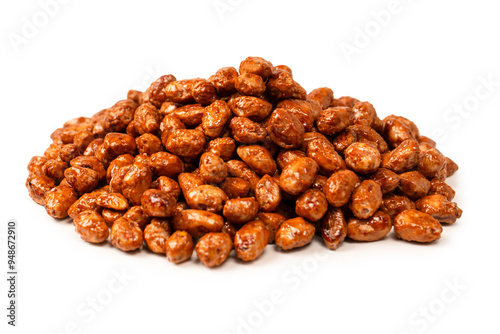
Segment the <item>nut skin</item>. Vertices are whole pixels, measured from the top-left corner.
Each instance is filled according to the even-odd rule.
[[[272,113],[268,123],[268,126],[267,130],[272,141],[281,147],[288,149],[298,148],[302,142],[305,131],[304,127],[298,119],[284,108],[276,108]]]
[[[207,267],[212,268],[220,265],[226,260],[230,253],[233,247],[233,243],[230,237],[227,233],[220,233],[210,232],[201,237],[196,245],[195,249],[198,257],[203,264]]]
[[[217,98],[217,93],[216,89],[212,83],[207,80],[201,80],[195,83],[194,83],[191,90],[191,94],[197,103],[204,105],[208,105],[214,102]]]
[[[68,211],[71,206],[78,198],[76,191],[70,187],[61,186],[57,186],[48,191],[45,197],[45,204],[47,213],[52,217],[61,219],[68,217]]]
[[[173,230],[183,230],[187,232],[194,238],[199,238],[205,234],[209,232],[220,232],[224,225],[224,221],[222,216],[207,211],[201,210],[186,209],[176,215],[172,221],[172,226]]]
[[[389,215],[392,219],[396,216],[401,212],[407,210],[414,209],[416,208],[415,203],[408,198],[408,197],[396,195],[391,195],[383,197],[383,202],[379,209],[381,211]]]
[[[353,170],[358,173],[363,174],[372,173],[378,170],[381,163],[381,156],[377,148],[369,144],[358,142],[349,146],[344,152],[345,158],[345,162],[348,168]]]
[[[199,210],[205,210],[209,212],[221,212],[225,203],[228,199],[227,195],[219,188],[211,185],[200,185],[190,190],[185,197],[187,203],[191,208]]]
[[[116,220],[113,224],[111,228],[110,237],[112,245],[117,248],[123,251],[133,251],[142,248],[143,242],[143,232],[137,224],[137,223],[131,221],[126,218],[122,217]]]
[[[432,195],[426,196],[420,199],[416,203],[416,209],[422,212],[426,213],[430,215],[441,223],[451,224],[455,223],[457,219],[461,217],[462,211],[455,202],[450,202],[447,198],[439,194]]]
[[[275,242],[278,246],[284,250],[289,250],[295,248],[302,247],[306,245],[311,242],[315,234],[315,227],[300,217],[290,219],[283,222],[276,233],[275,238]]]
[[[428,243],[440,239],[442,231],[442,226],[437,220],[430,215],[413,209],[406,210],[398,214],[394,219],[393,223],[396,234],[399,238],[408,241],[412,241],[424,243]]]
[[[229,199],[245,197],[247,196],[250,190],[250,184],[246,181],[241,178],[233,177],[227,177],[223,182],[218,185],[224,192],[228,197]]]
[[[203,180],[208,183],[219,183],[223,181],[227,176],[227,167],[223,159],[213,153],[206,152],[201,155],[200,160],[199,167],[200,175]]]
[[[333,135],[337,134],[341,132],[347,127],[353,124],[354,118],[354,114],[351,108],[347,107],[331,107],[323,110],[320,115],[317,121],[316,125],[318,129],[322,134],[327,135]]]
[[[326,213],[321,221],[320,230],[321,235],[327,247],[332,250],[336,250],[344,240],[347,235],[347,225],[342,210],[338,208],[330,208]]]
[[[240,143],[249,144],[256,143],[262,140],[266,137],[267,133],[266,129],[259,124],[245,117],[233,117],[230,122],[230,126],[234,140]]]
[[[175,210],[176,198],[169,194],[160,190],[154,189],[149,189],[144,192],[141,197],[141,205],[143,209],[145,214],[152,217],[169,217],[175,215]]]
[[[169,261],[173,263],[178,264],[186,261],[190,259],[194,250],[194,245],[193,240],[190,234],[185,231],[175,231],[167,240],[165,244],[166,252],[166,256]]]
[[[126,155],[121,155],[112,161],[110,163],[107,169],[106,175],[106,179],[108,183],[110,183],[113,176],[122,167],[133,164],[134,160],[133,156],[129,154],[124,154]]]
[[[99,179],[99,180],[105,177],[107,173],[105,168],[103,164],[96,157],[80,156],[71,160],[70,163],[71,167],[77,167],[88,168],[93,170],[98,173]]]
[[[356,188],[354,190],[351,197],[350,208],[353,213],[357,218],[364,219],[368,218],[375,214],[378,209],[382,203],[382,192],[379,185],[375,182],[371,180],[365,180]]]
[[[166,149],[173,154],[182,157],[186,157],[195,156],[201,153],[204,147],[205,143],[205,137],[203,132],[197,130],[183,129],[172,131],[172,134],[168,138],[166,145]]]
[[[133,120],[134,114],[138,106],[139,106],[137,102],[129,99],[119,101],[114,105],[103,113],[103,118],[101,124],[104,131],[109,132],[119,132],[125,130],[129,123]]]
[[[354,190],[361,182],[358,176],[353,172],[349,170],[343,170],[335,173],[330,176],[323,187],[323,191],[329,204],[335,207],[340,207],[348,203],[351,196]]]
[[[389,146],[382,136],[375,130],[371,127],[359,124],[354,124],[356,125],[349,126],[346,130],[354,132],[356,135],[357,141],[364,142],[371,142],[376,144],[378,149],[380,153],[384,153],[389,150]]]
[[[111,209],[106,208],[102,208],[101,214],[104,220],[108,227],[112,227],[112,226],[117,219],[123,217],[125,210],[119,211],[118,211]]]
[[[358,241],[374,241],[379,240],[383,238],[389,233],[392,228],[391,219],[387,214],[380,211],[377,211],[374,215],[369,218],[365,219],[351,218],[347,225],[347,236],[351,239]]]
[[[273,105],[265,100],[254,96],[235,96],[230,99],[228,103],[229,107],[234,114],[239,117],[246,117],[253,121],[257,121],[256,122],[264,120],[272,111]]]
[[[168,220],[160,218],[153,218],[150,224],[147,225],[144,230],[144,240],[149,249],[154,253],[161,254],[166,254],[166,244],[167,240],[170,236],[170,228]]]
[[[408,171],[415,167],[418,164],[420,151],[419,146],[417,140],[409,139],[404,141],[393,150],[386,155],[382,161],[382,167],[389,169],[397,173],[403,173]]]
[[[238,147],[236,151],[239,157],[251,168],[259,175],[263,175],[267,174],[272,175],[276,172],[277,166],[270,152],[265,148],[261,146],[257,145],[251,145],[247,146],[242,146]]]
[[[109,234],[109,229],[107,225],[101,215],[94,211],[88,210],[80,213],[74,217],[73,222],[74,227],[75,225],[75,230],[81,237],[85,241],[91,243],[102,243],[108,238]]]
[[[48,192],[56,186],[54,180],[44,175],[30,174],[27,179],[26,184],[26,188],[28,189],[29,195],[36,203],[40,205],[45,206],[46,202],[45,201],[45,197]]]
[[[400,179],[397,174],[387,169],[383,168],[379,168],[375,174],[369,178],[377,183],[378,183],[381,188],[383,194],[388,193],[396,189],[399,184]]]
[[[280,186],[278,181],[268,175],[264,175],[258,182],[255,187],[255,197],[257,201],[259,209],[264,212],[273,212],[278,206],[281,202],[282,198]]]
[[[178,183],[172,179],[165,176],[161,176],[157,178],[155,186],[154,187],[152,183],[152,188],[154,188],[162,191],[172,196],[177,199],[180,195],[181,193],[181,189]]]
[[[230,223],[239,225],[244,224],[254,219],[258,213],[259,207],[257,202],[254,198],[249,197],[245,198],[228,199],[223,208],[223,215]]]
[[[234,246],[237,257],[243,261],[253,261],[261,255],[268,243],[269,237],[269,232],[265,225],[261,221],[257,220],[244,224],[236,233],[234,239]]]
[[[280,176],[280,186],[283,190],[289,194],[294,195],[298,195],[307,190],[314,181],[318,172],[319,167],[317,163],[311,158],[306,157],[304,158],[300,158],[289,164],[282,172]]]
[[[300,195],[296,202],[295,211],[297,215],[302,217],[307,220],[312,222],[320,220],[324,216],[327,211],[328,207],[328,202],[324,193],[320,190],[311,188],[306,191]]]
[[[400,116],[390,115],[382,120],[383,128],[383,134],[387,141],[392,147],[396,147],[400,145],[403,141],[408,140],[415,140],[418,136],[418,130],[414,124],[405,118]]]
[[[307,147],[307,156],[311,158],[316,161],[322,172],[326,175],[330,175],[342,169],[346,169],[346,164],[330,143],[320,139],[316,139],[311,141]]]
[[[80,155],[79,150],[77,146],[73,144],[67,144],[62,146],[59,152],[59,156],[61,160],[67,163],[69,163],[71,160]]]
[[[204,109],[201,125],[206,136],[213,139],[220,137],[227,123],[230,119],[232,115],[231,111],[226,102],[219,100],[214,102]]]
[[[398,189],[403,195],[413,200],[416,200],[427,195],[430,189],[431,183],[420,173],[416,171],[408,172],[399,175],[400,179],[400,183]]]

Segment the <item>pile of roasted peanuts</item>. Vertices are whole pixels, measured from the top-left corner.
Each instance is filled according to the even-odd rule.
[[[113,246],[124,251],[141,249],[144,242],[152,252],[164,254],[174,264],[190,259],[194,250],[202,263],[211,268],[223,264],[234,247],[237,258],[247,262],[259,258],[267,244],[274,243],[284,251],[309,244],[318,233],[329,249],[335,250],[346,237],[359,241],[374,241],[384,238],[393,227],[397,236],[406,241],[431,242],[441,237],[442,225],[454,223],[463,213],[452,200],[456,192],[444,181],[458,170],[458,165],[435,148],[435,142],[420,134],[416,125],[405,117],[391,115],[381,120],[371,104],[351,97],[334,98],[333,90],[323,87],[307,93],[294,79],[290,68],[283,65],[275,66],[260,57],[249,57],[242,61],[238,71],[233,67],[223,67],[208,79],[177,80],[172,74],[160,77],[144,92],[130,90],[126,99],[89,117],[81,117],[67,122],[51,134],[53,142],[42,156],[34,156],[28,164],[29,175],[26,185],[33,200],[46,208],[48,214],[56,219],[71,217],[77,233],[87,242],[102,243],[110,237]]]

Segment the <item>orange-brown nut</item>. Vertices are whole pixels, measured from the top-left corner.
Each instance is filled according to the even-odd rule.
[[[323,173],[328,176],[342,169],[346,168],[345,162],[335,150],[332,144],[321,139],[316,139],[311,141],[307,147],[307,156],[312,159],[316,162]]]
[[[436,142],[433,140],[425,136],[420,136],[416,139],[418,139],[420,151],[422,152],[432,148],[435,148],[436,146]]]
[[[49,160],[45,157],[39,156],[36,156],[32,157],[27,167],[29,174],[42,175],[43,173],[43,165]]]
[[[152,154],[148,165],[156,176],[166,176],[170,178],[175,178],[184,171],[184,164],[181,159],[177,156],[173,154],[163,151]]]
[[[364,142],[375,143],[380,153],[384,153],[389,150],[389,146],[382,136],[375,130],[371,127],[359,124],[349,126],[346,130],[353,131],[356,135],[357,141]]]
[[[292,74],[286,71],[280,70],[276,70],[267,81],[267,92],[274,98],[278,100],[293,98],[306,100],[307,93],[304,88],[297,83],[293,78]]]
[[[257,220],[260,220],[265,226],[269,232],[269,236],[268,243],[274,243],[275,241],[275,235],[277,231],[281,225],[286,219],[283,215],[276,213],[268,213],[262,212],[257,215]]]
[[[77,167],[88,168],[93,170],[97,172],[99,176],[99,180],[105,177],[107,172],[100,160],[95,157],[89,156],[80,156],[71,160],[70,163],[71,167]]]
[[[425,242],[431,242],[441,238],[442,226],[437,220],[430,215],[413,209],[409,209],[402,212],[395,217],[393,223],[395,232],[398,237],[406,241]]]
[[[306,152],[309,145],[312,141],[317,140],[321,140],[325,142],[326,144],[330,143],[330,140],[324,135],[318,132],[313,131],[311,132],[305,132],[303,136],[303,140],[299,149],[305,152]]]
[[[211,212],[218,212],[223,210],[224,204],[228,199],[226,194],[219,188],[211,185],[200,185],[190,190],[185,197],[187,203],[191,208],[199,210],[205,210]]]
[[[226,67],[219,69],[216,73],[213,78],[213,84],[216,88],[217,92],[220,96],[228,96],[236,92],[235,81],[238,76],[237,70],[233,67]]]
[[[139,101],[142,101],[142,97],[143,93],[142,91],[134,90],[129,90],[127,94],[127,99],[133,100],[134,102],[139,103]]]
[[[225,137],[221,138],[212,139],[208,144],[206,151],[215,154],[220,157],[225,161],[229,160],[231,159],[236,148],[236,144],[234,139],[229,137]]]
[[[342,132],[338,135],[335,138],[332,142],[332,144],[337,152],[342,155],[344,155],[344,153],[345,149],[354,143],[357,142],[358,138],[356,133],[353,129],[347,128]]]
[[[214,102],[217,98],[217,94],[215,86],[207,80],[202,79],[204,80],[200,80],[193,84],[191,91],[191,94],[197,103],[204,105],[208,105]]]
[[[73,143],[76,147],[79,153],[79,154],[83,154],[90,143],[94,140],[94,136],[91,132],[87,130],[82,130],[84,131],[81,131],[75,135]]]
[[[202,263],[206,266],[210,268],[218,266],[222,264],[226,260],[230,253],[233,247],[233,243],[230,237],[227,233],[216,233],[213,232],[205,234],[203,237],[202,236],[196,245],[195,249],[198,257]]]
[[[408,197],[396,195],[390,195],[392,196],[387,196],[383,198],[383,202],[379,209],[381,211],[389,215],[392,219],[400,213],[400,212],[411,209],[415,209],[415,203],[408,198]]]
[[[426,213],[430,215],[441,223],[445,223],[450,224],[454,223],[457,219],[461,217],[462,211],[457,205],[457,203],[451,202],[445,197],[439,194],[435,194],[433,195],[425,196],[416,202],[416,209],[422,212]]]
[[[120,155],[125,154],[134,154],[136,150],[136,145],[135,138],[123,133],[109,133],[104,137],[104,141],[103,143],[104,147],[112,160]]]
[[[84,194],[79,198],[69,207],[68,211],[68,215],[73,218],[81,212],[89,210],[99,212],[100,208],[97,202],[97,198],[103,192],[95,191],[93,192]]]
[[[160,128],[160,123],[162,119],[161,115],[158,110],[153,104],[149,103],[145,103],[140,105],[135,112],[133,121],[135,129],[139,135],[150,133],[154,134],[158,132]]]
[[[241,117],[246,117],[253,121],[260,121],[266,118],[271,112],[272,108],[272,104],[263,99],[257,97],[251,96],[236,96],[229,99],[228,105],[231,110],[236,116]]]
[[[321,112],[320,110],[316,113],[315,107],[308,102],[308,101],[296,99],[290,99],[281,101],[277,104],[277,108],[282,108],[286,109],[300,121],[304,127],[305,131],[309,131],[313,128],[314,122]]]
[[[49,215],[54,218],[66,218],[68,215],[68,210],[78,197],[76,192],[73,188],[61,186],[53,188],[47,192],[45,198],[45,202],[46,210]]]
[[[278,155],[276,159],[278,165],[280,169],[284,169],[287,165],[296,160],[300,158],[306,157],[306,155],[303,151],[299,150],[292,150],[282,149]]]
[[[143,232],[140,227],[136,223],[129,220],[127,218],[121,217],[116,220],[113,224],[111,228],[110,237],[112,245],[117,248],[123,251],[131,251],[142,248],[143,242]]]
[[[385,212],[377,211],[374,215],[369,218],[365,219],[351,218],[347,225],[347,236],[353,240],[362,241],[374,241],[379,240],[385,237],[390,231],[392,227],[391,218]]]
[[[134,164],[127,166],[121,168],[125,170],[121,184],[121,191],[113,191],[116,192],[121,192],[129,201],[133,205],[141,205],[141,197],[144,192],[149,189],[152,181],[152,174],[149,168],[145,166],[139,166]]]
[[[447,160],[446,167],[446,173],[447,177],[449,177],[453,175],[457,170],[458,172],[459,167],[453,160],[447,157],[446,158],[446,162]]]
[[[191,173],[181,173],[178,178],[179,185],[181,189],[184,196],[185,197],[186,197],[190,190],[197,187],[202,185],[205,184],[204,180],[199,176],[195,174]]]
[[[219,186],[227,195],[229,199],[245,197],[247,196],[250,189],[250,184],[246,181],[241,178],[235,177],[227,177]]]
[[[176,198],[176,199],[180,196],[181,192],[181,189],[178,183],[174,180],[165,176],[160,176],[153,182],[151,186],[152,188],[160,190]]]
[[[84,211],[75,216],[73,220],[73,224],[77,233],[79,234],[84,241],[92,243],[99,243],[103,242],[108,238],[109,234],[109,229],[101,215],[100,216],[97,212],[88,210],[89,211]]]
[[[192,95],[192,91],[193,85],[200,81],[205,79],[186,79],[184,80],[180,80],[171,82],[165,86],[164,91],[166,97],[166,101],[182,104],[190,104],[196,102]]]
[[[87,147],[83,153],[83,156],[92,157],[90,156],[95,156],[96,152],[98,147],[103,144],[104,140],[103,138],[96,138],[98,139],[94,139]]]
[[[451,201],[455,196],[455,192],[452,187],[448,185],[445,181],[437,179],[432,179],[430,189],[428,193],[429,195],[438,194],[442,195],[447,198],[447,200]]]
[[[220,137],[227,123],[232,115],[231,111],[226,102],[218,100],[214,102],[205,108],[203,113],[201,125],[203,129],[205,135],[211,138],[215,138]]]
[[[244,94],[242,95],[258,96],[265,92],[266,86],[261,76],[254,74],[250,73],[246,73],[239,76],[235,79],[235,87],[239,93]]]
[[[142,206],[134,206],[129,209],[123,214],[123,217],[126,218],[131,221],[137,223],[139,227],[143,230],[151,221],[151,217],[143,210]]]
[[[136,146],[140,154],[150,155],[157,152],[162,151],[162,148],[163,149],[161,140],[156,136],[150,133],[146,133],[136,138],[135,137],[136,145]]]
[[[335,207],[340,207],[348,203],[352,193],[356,187],[360,184],[360,180],[358,176],[353,172],[349,170],[343,170],[335,173],[330,176],[323,187],[323,191],[329,204]]]
[[[234,239],[234,247],[238,258],[244,261],[250,261],[254,260],[260,256],[268,243],[269,237],[269,232],[263,222],[257,220],[244,224],[236,233]]]
[[[165,244],[166,254],[168,260],[173,263],[178,264],[186,261],[190,259],[194,250],[194,244],[191,235],[185,231],[175,231],[167,240]]]
[[[311,188],[317,189],[323,191],[325,185],[328,179],[326,176],[321,175],[317,175],[312,185],[311,184]]]
[[[224,226],[224,222],[223,217],[214,213],[202,210],[186,209],[176,215],[172,221],[172,226],[173,230],[183,230],[187,232],[194,238],[198,238],[209,232],[220,232]]]
[[[244,143],[248,144],[255,143],[264,139],[267,135],[267,130],[257,123],[252,121],[245,117],[233,117],[230,122],[230,128],[232,132],[233,137],[237,142]]]
[[[286,109],[280,108],[276,108],[272,113],[268,123],[268,133],[273,142],[282,147],[288,149],[296,148],[299,147],[303,139],[304,131],[305,133],[304,127],[300,121]]]
[[[120,132],[126,129],[126,128],[133,119],[136,110],[138,106],[138,102],[128,99],[119,101],[105,112],[102,114],[103,116],[102,122],[98,123],[102,126],[102,132]],[[94,132],[101,132],[101,130],[97,131],[97,130],[94,126]]]
[[[334,97],[334,93],[330,88],[326,87],[322,87],[312,90],[307,96],[307,100],[310,101],[312,100],[317,102],[321,105],[322,109],[325,109],[329,107],[333,101]]]
[[[329,135],[334,135],[339,133],[343,131],[348,126],[352,125],[354,118],[354,114],[351,108],[345,107],[331,107],[333,108],[328,108],[322,111],[317,121],[316,125],[318,129],[322,134]]]
[[[52,179],[53,179],[56,184],[59,184],[65,176],[64,174],[66,169],[68,168],[68,163],[65,162],[60,160],[50,159],[43,165],[42,169],[42,173]]]
[[[223,208],[223,215],[230,223],[235,224],[244,224],[254,219],[258,212],[259,206],[256,200],[250,197],[242,198],[228,199]]]
[[[170,135],[174,130],[184,129],[187,127],[181,121],[179,118],[171,114],[169,114],[165,116],[164,117],[160,124],[161,138],[162,143],[165,145],[167,140]]]
[[[365,219],[370,217],[375,214],[378,209],[382,203],[382,192],[380,186],[375,182],[371,180],[364,180],[353,192],[351,198],[350,208],[355,216],[361,219]]]
[[[349,146],[344,152],[345,158],[345,162],[348,167],[358,173],[363,174],[371,173],[375,172],[379,168],[381,161],[381,157],[380,153],[375,146],[365,143],[357,142]]]
[[[289,194],[294,195],[299,195],[310,187],[316,177],[319,168],[317,163],[311,158],[306,157],[304,158],[300,158],[291,163],[283,169],[282,173],[280,176],[280,186],[283,190]]]
[[[312,222],[320,220],[325,214],[328,208],[328,203],[326,198],[323,192],[317,189],[310,188],[298,197],[295,207],[295,211],[298,216],[302,217],[307,220]]]
[[[347,235],[347,225],[345,220],[344,215],[341,209],[335,208],[330,208],[326,213],[321,221],[320,230],[322,238],[329,249],[333,250],[337,249],[344,240]]]
[[[239,157],[251,168],[258,174],[263,175],[267,174],[272,175],[276,172],[277,166],[270,152],[265,148],[261,146],[257,145],[251,145],[247,146],[242,146],[238,147],[236,151]]]
[[[410,121],[400,116],[390,115],[382,120],[383,126],[383,130],[384,136],[389,144],[393,147],[397,147],[403,142],[410,139],[416,141],[418,129],[412,127]]]
[[[172,111],[172,115],[178,118],[181,122],[187,126],[191,126],[194,127],[200,125],[202,122],[203,115],[205,111],[205,107],[200,104],[190,104],[175,109]]]
[[[103,208],[101,212],[101,214],[104,220],[108,227],[112,227],[112,226],[116,220],[124,216],[125,210],[120,211],[112,210],[114,209]]]
[[[169,223],[167,219],[157,218],[153,218],[150,224],[147,225],[144,230],[144,240],[149,249],[153,252],[159,254],[166,254],[166,243],[171,233]]]
[[[56,186],[54,180],[44,175],[30,174],[27,179],[26,184],[26,188],[28,189],[29,195],[37,204],[45,206],[45,197],[48,192]]]
[[[80,155],[79,150],[77,146],[73,144],[68,144],[61,146],[61,147],[59,151],[59,156],[62,161],[68,163],[73,159],[79,156]]]
[[[237,160],[230,160],[226,162],[226,164],[228,171],[228,175],[241,178],[248,182],[250,185],[251,189],[255,189],[256,185],[260,179],[259,177],[245,162]]]
[[[143,103],[149,102],[157,108],[159,108],[166,99],[165,91],[164,90],[167,85],[172,82],[176,81],[176,79],[173,75],[169,74],[170,75],[164,75],[160,77],[151,84],[142,95],[141,98]]]
[[[357,102],[352,108],[352,110],[354,114],[354,124],[358,124],[372,127],[375,118],[376,116],[376,112],[373,106],[373,105],[368,102]]]
[[[128,201],[127,200],[122,194],[118,193],[109,193],[103,192],[98,196],[96,200],[96,204],[102,207],[111,209],[119,211],[123,210],[127,210],[129,207]]]
[[[205,182],[210,183],[219,183],[223,181],[227,176],[227,168],[225,163],[223,159],[218,156],[214,154],[209,152],[204,152],[200,158],[199,168],[200,176]]]
[[[255,197],[258,203],[259,209],[264,212],[271,212],[275,210],[281,202],[282,198],[280,186],[279,181],[275,179],[268,175],[264,175],[258,182],[255,187]]]
[[[115,173],[117,173],[120,168],[129,165],[133,164],[134,160],[133,156],[129,154],[125,154],[119,156],[110,163],[107,170],[106,175],[107,182],[110,183]]]
[[[272,75],[273,71],[273,64],[268,61],[260,57],[248,57],[240,63],[239,70],[240,74],[244,74],[248,73],[253,74],[260,76],[264,80],[268,79]]]
[[[404,141],[393,150],[386,155],[382,161],[382,167],[389,169],[397,173],[402,173],[410,170],[418,164],[420,151],[419,146],[417,140],[409,139]]]
[[[290,219],[283,222],[276,233],[275,238],[275,243],[284,250],[287,250],[304,246],[311,242],[315,234],[315,227],[300,217]]]
[[[352,108],[357,104],[355,103],[361,102],[357,99],[349,96],[343,96],[341,97],[333,100],[330,106],[346,106]]]
[[[167,217],[175,215],[175,207],[176,199],[175,197],[160,190],[154,189],[150,189],[145,191],[142,195],[141,200],[141,205],[143,209],[145,214],[152,217]]]
[[[197,130],[185,129],[180,129],[172,132],[168,139],[166,143],[166,149],[170,152],[178,156],[185,157],[196,156],[202,152],[205,144],[205,137],[203,132]]]
[[[429,179],[433,179],[435,178],[443,180],[446,179],[447,174],[446,169],[446,158],[441,152],[434,148],[432,148],[420,153],[419,160],[416,170]]]
[[[88,168],[76,167],[71,167],[65,170],[64,175],[69,185],[74,188],[77,192],[81,193],[85,193],[90,192],[96,188],[99,182],[100,178],[98,173],[92,169]]]
[[[428,194],[431,185],[429,181],[420,173],[416,171],[408,172],[399,175],[400,179],[400,183],[398,188],[401,193],[411,199],[414,200],[418,199]]]
[[[400,179],[398,175],[392,171],[384,168],[380,168],[374,175],[369,178],[377,183],[378,183],[381,188],[383,194],[388,193],[396,189],[399,184]]]

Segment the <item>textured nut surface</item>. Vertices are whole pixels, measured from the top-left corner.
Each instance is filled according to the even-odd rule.
[[[282,173],[280,177],[280,187],[286,192],[292,195],[298,195],[306,190],[313,182],[318,172],[318,165],[313,159],[305,157],[306,158],[300,158],[291,163],[283,169]]]
[[[349,170],[343,170],[335,173],[330,176],[326,182],[323,187],[323,191],[329,204],[335,207],[340,207],[348,203],[352,193],[357,186],[359,185],[360,181],[359,177],[353,172]]]
[[[209,232],[220,232],[224,224],[223,217],[214,213],[202,210],[187,209],[177,214],[172,221],[172,228],[175,230],[183,230],[187,232],[194,238],[198,238],[205,234]]]
[[[422,212],[426,213],[430,215],[441,223],[445,223],[450,224],[454,223],[457,219],[461,217],[462,211],[455,202],[450,202],[447,198],[439,194],[435,194],[433,195],[426,196],[420,199],[416,203],[416,209]]]
[[[28,190],[30,196],[37,204],[41,205],[45,205],[46,202],[45,199],[46,194],[53,188],[56,186],[54,180],[44,175],[30,174],[26,182],[26,186]]]
[[[236,152],[241,159],[252,169],[258,174],[263,175],[267,174],[272,175],[276,172],[277,167],[276,163],[271,154],[267,149],[261,146],[255,145],[250,145],[248,146],[242,146],[238,147]]]
[[[375,214],[378,209],[382,203],[382,192],[379,185],[375,182],[371,180],[365,180],[356,188],[354,190],[352,194],[351,199],[350,207],[353,213],[357,218],[364,219],[368,218]]]
[[[153,218],[150,224],[147,225],[144,230],[144,240],[150,250],[155,253],[160,254],[166,254],[166,242],[170,235],[170,227],[167,219]]]
[[[393,225],[397,236],[402,239],[407,241],[424,242],[431,242],[441,238],[442,226],[437,220],[430,215],[413,209],[406,210],[398,214],[394,219]]]
[[[129,205],[127,200],[122,194],[116,193],[106,193],[104,192],[98,196],[96,200],[96,204],[102,207],[103,207],[115,210],[125,210],[129,208]]]
[[[282,147],[288,149],[296,148],[299,147],[302,141],[305,130],[301,122],[292,114],[287,110],[283,108],[276,108],[272,113],[268,123],[268,128],[267,128],[269,135],[273,142]]]
[[[76,201],[78,197],[76,192],[73,188],[61,186],[58,186],[53,188],[47,192],[45,198],[45,202],[46,210],[49,215],[54,218],[66,218],[68,215],[68,211],[72,204]]]
[[[357,142],[349,146],[344,152],[345,158],[345,162],[348,167],[358,173],[364,174],[368,173],[372,173],[378,170],[381,163],[381,156],[377,148],[371,145],[365,143]]]
[[[391,218],[387,214],[380,211],[377,211],[374,215],[369,218],[365,219],[351,218],[347,225],[347,236],[353,240],[362,241],[374,241],[379,240],[383,238],[388,234],[392,227]]]
[[[173,263],[178,264],[186,261],[190,259],[194,250],[194,245],[193,240],[190,234],[185,231],[175,231],[167,240],[165,244],[166,254],[168,260]]]
[[[112,245],[117,248],[123,251],[132,251],[137,249],[142,248],[143,242],[143,232],[137,224],[125,218],[121,217],[116,220],[113,224],[111,228],[110,237]]]
[[[228,199],[223,208],[223,215],[230,223],[235,224],[243,224],[248,222],[254,219],[258,213],[259,207],[257,202],[254,198],[249,197],[245,198]]]
[[[255,187],[255,197],[258,203],[259,209],[264,212],[271,212],[275,210],[281,202],[282,198],[279,182],[272,177],[268,175],[264,175],[257,183]]]
[[[175,207],[176,201],[175,197],[167,193],[160,190],[154,189],[150,189],[145,191],[141,197],[141,205],[143,209],[145,214],[152,217],[169,217],[175,215]]]
[[[76,215],[73,220],[73,224],[77,233],[79,234],[84,241],[92,243],[99,243],[103,242],[108,238],[109,234],[109,230],[107,225],[101,215],[94,211],[88,210],[89,211],[84,211]]]
[[[231,239],[227,233],[216,233],[212,232],[206,234],[202,237],[200,239],[196,245],[195,249],[198,257],[202,263],[206,266],[210,268],[218,266],[222,264],[227,258],[233,247],[233,243]]]
[[[329,249],[333,250],[337,249],[344,240],[347,235],[347,225],[343,213],[340,209],[336,208],[330,208],[326,213],[323,218],[320,226],[320,230],[322,238]]]
[[[304,246],[311,242],[314,236],[315,232],[315,227],[300,217],[290,219],[283,222],[277,232],[276,231],[275,240],[276,244],[284,250],[287,250]]]
[[[223,159],[213,153],[206,152],[201,155],[200,160],[199,166],[200,176],[205,182],[212,183],[219,183],[223,181],[227,176],[227,167]]]
[[[379,209],[381,211],[389,215],[392,219],[396,216],[401,212],[407,210],[414,209],[416,208],[415,203],[408,198],[408,197],[396,195],[392,195],[383,198],[383,202]]]
[[[186,194],[185,198],[187,203],[191,208],[199,210],[206,210],[210,212],[217,212],[222,211],[223,207],[225,203],[228,199],[227,195],[220,188],[210,185],[201,185],[192,189]]]
[[[238,258],[244,261],[250,261],[254,260],[260,256],[268,243],[269,236],[269,232],[264,224],[261,221],[257,220],[244,224],[236,233],[234,239],[234,247]]]
[[[295,211],[297,215],[302,217],[307,220],[312,222],[320,220],[324,215],[328,208],[328,203],[325,195],[320,189],[309,189],[299,196],[296,202]]]

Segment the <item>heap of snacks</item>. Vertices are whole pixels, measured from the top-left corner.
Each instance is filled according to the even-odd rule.
[[[127,98],[89,118],[82,117],[69,121],[51,134],[53,142],[42,156],[34,156],[28,164],[29,175],[26,185],[33,200],[46,208],[48,214],[55,218],[71,217],[77,233],[87,242],[101,243],[110,238],[112,245],[124,251],[141,249],[144,242],[152,252],[165,254],[170,262],[179,263],[190,259],[194,250],[203,264],[211,268],[223,263],[234,247],[237,257],[243,261],[256,260],[272,242],[284,250],[305,246],[319,233],[329,249],[335,250],[346,237],[359,241],[372,241],[384,238],[393,227],[397,236],[406,241],[431,242],[440,238],[443,224],[453,224],[463,213],[452,200],[456,192],[444,181],[458,170],[458,166],[435,148],[435,142],[420,134],[416,125],[405,117],[391,115],[381,120],[371,104],[351,97],[335,98],[331,89],[324,87],[307,93],[293,78],[291,69],[285,65],[275,66],[260,57],[250,57],[241,62],[238,72],[234,67],[223,67],[208,79],[177,80],[172,74],[159,77],[145,92],[129,91]]]

